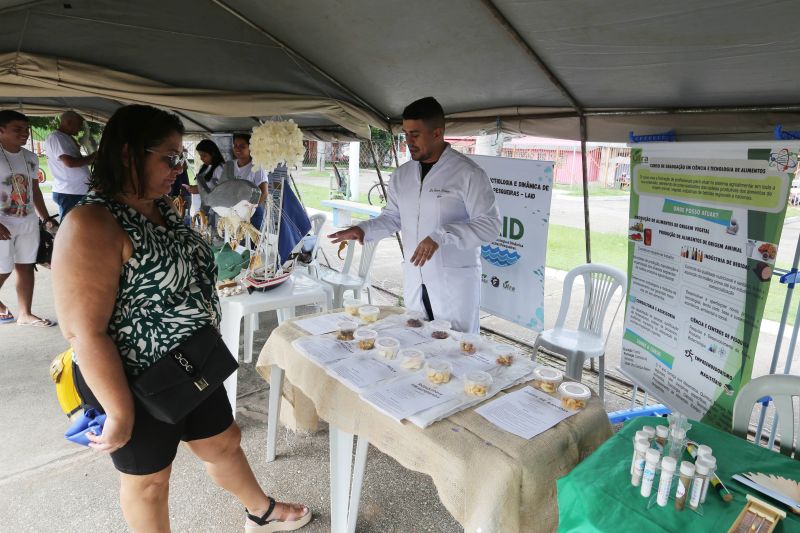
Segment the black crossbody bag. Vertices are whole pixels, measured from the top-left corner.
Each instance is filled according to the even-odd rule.
[[[235,358],[227,348],[215,326],[207,325],[200,329],[176,348],[160,358],[133,381],[132,389],[136,397],[153,417],[167,423],[176,424],[212,394],[239,366]]]

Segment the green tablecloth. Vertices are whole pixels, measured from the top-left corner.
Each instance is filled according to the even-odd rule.
[[[632,439],[636,431],[645,425],[666,424],[666,418],[642,417],[631,420],[596,451],[557,483],[559,510],[559,531],[584,533],[593,531],[614,532],[634,531],[638,533],[664,531],[687,533],[692,532],[727,532],[745,504],[746,487],[730,479],[733,474],[751,471],[779,474],[800,481],[800,462],[763,448],[693,420],[689,438],[712,447],[718,466],[717,474],[734,495],[734,500],[727,505],[711,487],[701,516],[687,508],[681,512],[675,512],[672,500],[664,509],[657,506],[647,509],[649,499],[641,496],[638,488],[630,484],[630,466],[633,452]],[[800,517],[787,512],[787,518],[781,521],[775,531],[783,533],[800,532]],[[658,473],[653,490],[657,489]],[[786,506],[775,505],[786,511]],[[683,460],[690,459],[685,452]]]

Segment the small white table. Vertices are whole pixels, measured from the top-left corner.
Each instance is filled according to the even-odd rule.
[[[251,294],[244,294],[221,298],[222,315],[220,328],[223,340],[231,353],[240,359],[239,346],[242,319],[245,318],[244,362],[252,361],[253,323],[259,313],[273,310],[277,311],[279,324],[295,315],[296,306],[317,304],[322,307],[323,312],[327,312],[330,308],[332,300],[332,291],[329,286],[299,272],[295,272],[287,281],[275,288],[265,292],[255,291]],[[268,461],[274,460],[280,402],[281,386],[270,387],[268,421]],[[234,372],[224,383],[234,414],[236,413],[237,379],[238,372]],[[271,383],[282,383],[283,372],[275,372]]]

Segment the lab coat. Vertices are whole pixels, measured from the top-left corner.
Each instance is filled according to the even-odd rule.
[[[422,284],[426,286],[435,318],[449,320],[457,331],[477,332],[479,328],[479,317],[481,276],[480,245],[496,240],[500,232],[501,220],[491,183],[485,172],[474,162],[451,148],[448,144],[437,163],[433,166],[423,181],[420,180],[420,162],[410,161],[401,166],[392,174],[387,193],[387,205],[377,218],[358,224],[364,231],[366,241],[385,238],[400,230],[404,245],[404,303],[408,309],[425,313],[422,298]],[[427,237],[431,238],[440,245],[434,256],[421,267],[414,266],[410,260],[418,244]]]

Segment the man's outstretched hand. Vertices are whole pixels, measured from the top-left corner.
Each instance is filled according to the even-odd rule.
[[[339,243],[351,240],[357,240],[359,244],[363,244],[364,232],[359,226],[353,226],[327,236],[332,240],[332,243]]]
[[[420,267],[424,265],[427,261],[431,259],[435,252],[438,250],[439,246],[431,237],[427,237],[420,242],[411,258],[411,263],[415,266]]]

